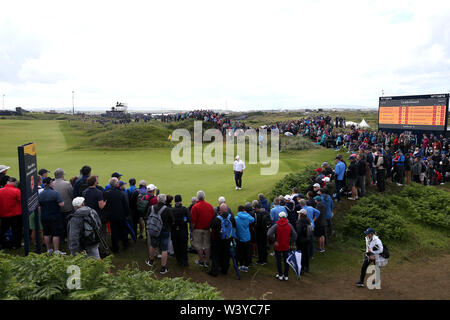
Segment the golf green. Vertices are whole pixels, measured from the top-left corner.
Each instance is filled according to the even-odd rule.
[[[280,163],[278,173],[274,175],[260,175],[260,164],[246,164],[247,168],[243,176],[243,190],[235,190],[233,166],[229,164],[217,165],[173,165],[171,159],[171,149],[167,148],[140,150],[125,150],[111,151],[89,149],[85,150],[68,150],[65,138],[60,129],[59,121],[53,120],[0,120],[0,163],[11,167],[7,174],[19,178],[17,146],[30,142],[36,143],[38,168],[45,168],[52,172],[58,168],[63,168],[66,173],[66,180],[78,175],[80,168],[84,165],[89,165],[92,169],[92,173],[99,176],[100,185],[106,185],[111,174],[116,171],[121,173],[126,183],[132,177],[138,181],[142,179],[157,186],[162,193],[174,195],[181,194],[185,205],[189,205],[191,197],[195,196],[198,189],[206,192],[206,200],[216,207],[218,197],[223,195],[234,212],[239,204],[256,199],[258,193],[268,193],[278,181],[285,175],[311,163],[320,163],[331,159],[335,154],[333,150],[320,148],[320,149],[280,153]]]

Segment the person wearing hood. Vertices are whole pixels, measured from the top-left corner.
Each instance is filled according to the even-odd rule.
[[[366,236],[365,238],[366,242],[366,251],[361,271],[360,277],[360,281],[355,284],[359,287],[364,287],[364,282],[367,269],[370,264],[373,263],[375,264],[383,262],[384,258],[379,255],[383,252],[383,245],[381,241],[375,232],[374,228],[369,228],[364,232]]]
[[[269,229],[267,233],[267,237],[274,238],[275,242],[274,247],[277,264],[278,273],[276,276],[277,279],[287,281],[288,279],[289,266],[287,261],[290,245],[296,242],[297,234],[294,228],[289,222],[287,218],[287,214],[284,212],[279,212],[279,220]],[[284,273],[282,267],[282,259],[284,262]]]
[[[248,272],[248,267],[250,263],[251,253],[251,241],[250,224],[256,221],[250,214],[246,212],[244,206],[239,206],[238,209],[239,212],[235,218],[236,226],[237,248],[238,258],[240,265],[240,270],[244,272]]]
[[[100,240],[98,236],[101,226],[101,221],[99,216],[95,210],[85,205],[85,199],[82,197],[77,197],[72,202],[75,212],[68,217],[68,247],[72,255],[86,251],[88,257],[92,257],[96,259],[100,259],[99,248],[99,244]]]

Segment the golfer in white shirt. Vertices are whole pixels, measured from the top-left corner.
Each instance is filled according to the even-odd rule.
[[[245,168],[245,164],[242,160],[241,162],[239,155],[236,156],[236,162],[235,160],[233,168],[234,170],[236,186],[236,190],[241,190],[242,188],[242,174],[246,167]]]

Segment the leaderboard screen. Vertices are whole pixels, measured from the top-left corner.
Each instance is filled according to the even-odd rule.
[[[449,94],[439,94],[435,95],[400,96],[390,97],[379,97],[379,112],[378,125],[379,129],[394,129],[415,130],[446,131],[449,99]]]

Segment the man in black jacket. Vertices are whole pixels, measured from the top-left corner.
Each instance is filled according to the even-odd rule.
[[[191,222],[191,217],[189,212],[187,208],[182,205],[182,199],[181,195],[175,195],[175,206],[172,210],[174,220],[174,224],[171,233],[172,241],[176,258],[179,265],[188,266],[187,243],[188,245],[188,226],[187,224]]]
[[[230,258],[230,244],[233,237],[227,238],[222,236],[222,221],[219,216],[225,220],[229,218],[231,222],[233,229],[236,228],[236,223],[233,215],[228,213],[228,206],[223,202],[219,207],[219,212],[217,216],[212,220],[210,228],[212,230],[211,237],[211,257],[212,261],[211,266],[211,270],[207,273],[212,276],[217,276],[219,271],[223,274],[227,274],[229,266]]]
[[[360,190],[359,197],[363,197],[365,194],[365,179],[367,171],[367,163],[365,159],[360,155],[362,154],[358,154],[357,157],[358,176],[357,177],[357,184]]]
[[[304,274],[305,272],[309,272],[309,263],[310,257],[309,250],[311,243],[313,240],[313,233],[311,223],[307,216],[307,212],[305,208],[298,211],[299,214],[299,219],[296,225],[297,237],[296,242],[297,250],[302,251],[301,264],[302,268],[301,269],[301,274]]]
[[[119,250],[119,240],[123,242],[124,249],[128,249],[128,235],[126,223],[126,220],[130,213],[127,196],[123,191],[119,189],[119,181],[116,177],[112,177],[109,182],[111,189],[105,192],[105,199],[106,203],[105,210],[107,216],[110,223],[111,230],[112,250],[116,254]]]
[[[260,265],[264,265],[267,264],[267,253],[268,251],[267,244],[268,246],[267,233],[272,223],[269,212],[262,208],[259,202],[254,204],[256,219],[256,223],[255,227],[257,248],[258,252],[258,259],[256,263]]]

